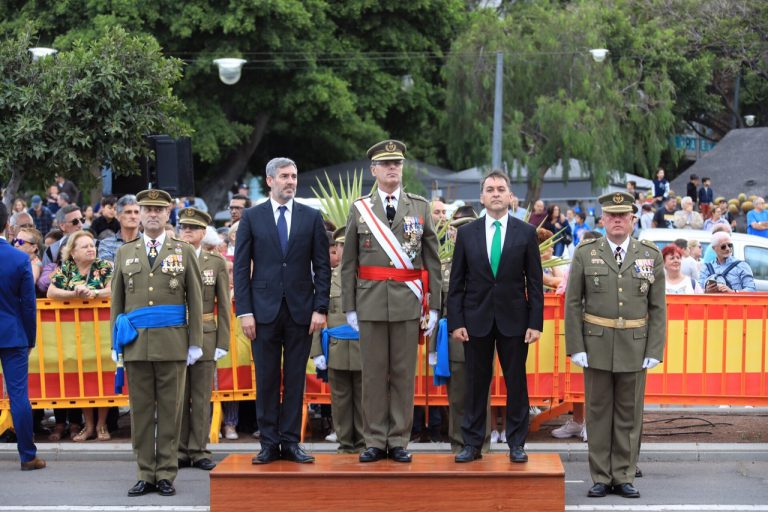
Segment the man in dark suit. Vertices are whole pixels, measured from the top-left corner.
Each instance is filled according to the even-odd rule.
[[[0,234],[0,260],[3,264],[0,268],[0,331],[4,332],[0,339],[0,361],[10,403],[11,414],[17,437],[17,446],[20,457],[22,470],[36,470],[46,467],[45,461],[36,457],[36,447],[33,441],[33,424],[32,411],[28,395],[28,356],[36,341],[36,305],[34,281],[29,257],[24,253],[12,247]],[[0,233],[7,231],[9,217],[7,207],[0,202]]]
[[[471,223],[459,228],[453,257],[448,298],[448,328],[453,337],[465,343],[466,375],[466,404],[462,430],[465,448],[455,457],[456,462],[468,462],[481,458],[481,451],[486,429],[488,394],[493,371],[494,348],[498,353],[507,389],[506,420],[506,436],[512,462],[524,462],[528,460],[524,445],[528,430],[529,406],[525,367],[529,344],[539,340],[543,324],[543,275],[535,227],[511,216],[508,212],[511,197],[507,174],[494,170],[484,178],[481,188],[481,201],[486,209],[486,215]]]
[[[270,200],[243,212],[238,229],[234,268],[236,314],[240,317],[244,334],[252,340],[252,351],[256,369],[258,395],[256,400],[257,418],[261,434],[261,451],[253,460],[253,464],[265,464],[281,458],[301,463],[315,461],[299,445],[306,366],[311,346],[311,334],[325,325],[329,301],[330,281],[329,243],[319,211],[294,201],[297,182],[297,165],[289,158],[274,158],[266,166],[267,183],[270,188]],[[281,405],[281,358],[283,362],[283,400]]]

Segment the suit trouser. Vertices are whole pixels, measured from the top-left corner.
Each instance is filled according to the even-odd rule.
[[[173,482],[178,472],[178,443],[180,432],[182,412],[181,406],[186,378],[186,361],[127,361],[125,365],[129,386],[129,402],[131,410],[131,423],[132,443],[138,466],[138,479],[153,483],[163,479]]]
[[[359,321],[361,346],[363,411],[365,422],[364,434],[366,446],[382,449],[408,446],[413,418],[414,388],[419,330],[419,321],[415,319],[401,322],[381,322]]]
[[[524,336],[508,337],[501,334],[494,323],[490,333],[483,337],[472,337],[464,344],[465,352],[467,382],[465,414],[462,426],[463,437],[465,444],[478,448],[483,445],[487,426],[487,412],[491,381],[493,373],[494,349],[496,349],[502,369],[507,390],[506,415],[506,437],[509,447],[523,446],[528,433],[529,413],[529,404],[525,366],[529,347],[524,341]]]
[[[0,361],[2,365],[5,382],[10,403],[10,410],[17,438],[17,447],[21,462],[27,462],[35,458],[37,450],[33,440],[33,429],[32,408],[29,400],[28,385],[28,369],[29,347],[15,347],[13,348],[0,348]]]
[[[334,427],[339,445],[339,452],[356,452],[365,447],[364,434],[364,420],[362,406],[362,371],[338,370],[329,367],[328,372],[331,394],[331,408]]]
[[[466,396],[466,373],[465,362],[450,361],[450,366],[451,376],[447,384],[447,390],[449,405],[449,424],[448,433],[452,450],[455,454],[460,451],[464,445],[464,440],[461,428],[464,416]],[[482,447],[482,451],[486,453],[490,451],[490,441],[491,425],[489,421],[486,421],[486,425],[485,438]],[[490,395],[486,414],[490,418]]]
[[[294,323],[284,299],[274,322],[267,324],[257,324],[256,339],[252,341],[252,352],[256,368],[257,390],[256,408],[262,446],[273,446],[295,444],[300,441],[300,434],[304,391],[306,379],[306,367],[311,347],[311,336],[308,332],[310,326]],[[280,403],[281,381],[281,359],[283,398]]]
[[[211,399],[214,375],[216,363],[212,361],[199,361],[192,365],[187,367],[187,374],[182,405],[182,419],[179,442],[178,456],[179,460],[189,460],[193,463],[204,458],[211,458],[211,453],[207,448],[209,437],[211,417]]]
[[[590,471],[593,482],[614,485],[633,482],[639,453],[642,428],[646,371],[614,373],[587,367],[584,371],[586,406],[586,420],[589,430],[588,442]]]

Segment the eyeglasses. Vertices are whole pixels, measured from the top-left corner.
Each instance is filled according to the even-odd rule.
[[[12,245],[17,246],[22,246],[26,244],[30,244],[30,245],[34,244],[32,242],[17,238],[12,240]]]
[[[76,226],[80,224],[81,224],[82,220],[81,218],[76,218],[70,221],[71,225]]]
[[[729,243],[727,244],[723,244],[719,246],[720,250],[732,250],[733,248],[733,243]]]

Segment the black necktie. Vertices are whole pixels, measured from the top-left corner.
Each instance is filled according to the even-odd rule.
[[[153,266],[157,256],[158,256],[158,253],[156,248],[158,244],[156,240],[150,240],[149,247],[148,258],[150,266],[151,267]]]
[[[618,268],[619,267],[620,269],[623,261],[622,256],[622,250],[620,246],[617,246],[616,250],[615,251],[615,257]]]
[[[288,208],[284,205],[278,207],[278,209],[280,212],[277,222],[277,228],[279,240],[283,255],[285,255],[287,251],[288,239],[288,234],[287,221],[285,217],[285,213]]]
[[[390,195],[385,199],[387,200],[386,209],[386,214],[389,224],[391,225],[394,219],[396,214],[396,210],[394,205],[394,201],[395,197]]]

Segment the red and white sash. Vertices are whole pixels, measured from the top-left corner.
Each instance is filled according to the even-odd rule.
[[[390,228],[375,215],[372,210],[372,203],[370,198],[363,198],[354,203],[361,216],[365,223],[369,226],[374,237],[385,252],[392,262],[395,268],[413,270],[413,264],[408,256],[404,252],[400,243]],[[404,281],[421,303],[424,295],[423,288],[423,284],[421,278],[409,281]]]

